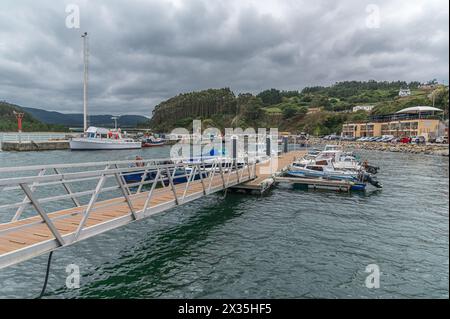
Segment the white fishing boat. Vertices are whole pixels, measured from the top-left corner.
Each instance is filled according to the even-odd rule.
[[[77,138],[72,138],[69,142],[70,150],[113,150],[134,149],[138,149],[142,146],[140,141],[137,142],[130,138],[128,138],[122,134],[121,130],[117,128],[117,121],[118,117],[111,117],[115,122],[115,128],[111,129],[96,127],[93,126],[87,127],[87,98],[88,76],[88,55],[89,57],[87,42],[88,36],[86,32],[82,35],[83,41],[83,54],[84,70],[83,93],[83,130],[84,132],[82,136]]]
[[[130,138],[123,137],[120,129],[116,130],[110,130],[106,128],[89,127],[83,136],[79,138],[72,138],[69,142],[71,150],[109,150],[132,149],[137,149],[141,148],[141,142],[137,142]]]

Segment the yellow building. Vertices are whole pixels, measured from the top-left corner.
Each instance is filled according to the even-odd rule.
[[[439,109],[425,106],[418,106],[405,109],[393,114],[377,116],[372,116],[369,122],[359,123],[344,123],[342,130],[342,135],[356,138],[388,135],[392,135],[396,137],[403,137],[422,136],[428,139],[440,136],[443,124],[439,117],[434,113],[443,111]]]
[[[407,137],[416,136],[423,136],[427,139],[438,136],[438,133],[440,124],[440,120],[434,119],[418,119],[416,120],[403,120],[384,122],[353,123],[348,123],[343,125],[342,135],[358,138],[361,137],[369,137],[387,135],[392,135],[398,137],[409,136]]]

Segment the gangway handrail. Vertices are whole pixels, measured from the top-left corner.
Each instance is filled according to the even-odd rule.
[[[68,172],[63,171],[74,167],[72,164],[39,165],[24,167],[23,171],[39,171],[34,175],[19,177],[7,177],[0,179],[0,245],[10,242],[7,246],[0,246],[0,268],[28,259],[48,251],[71,244],[103,232],[182,204],[255,178],[257,160],[246,156],[237,158],[225,157],[210,158],[206,161],[189,162],[177,161],[169,163],[164,159],[152,160],[75,163],[78,169],[89,169],[88,171]],[[147,180],[143,174],[140,182],[127,184],[123,177],[136,171],[153,174]],[[10,251],[11,247],[16,247],[21,245],[16,236],[25,236],[23,241],[32,240],[28,246]],[[101,212],[108,212],[113,208],[119,215],[106,218]],[[121,165],[137,162],[145,165],[130,167]],[[85,188],[77,189],[68,185],[79,183]],[[100,216],[104,216],[101,222],[92,224]],[[59,185],[65,186],[57,191],[53,188]],[[175,178],[183,178],[183,182],[175,182]],[[53,187],[45,192],[40,191],[46,187]],[[1,196],[8,192],[16,192],[12,195]],[[151,185],[150,190],[142,188],[146,185]],[[176,175],[177,169],[181,169],[181,173]],[[160,183],[163,188],[156,189]],[[10,215],[9,221],[4,220]]]
[[[113,164],[121,165],[128,164],[145,163],[150,163],[152,162],[157,163],[164,162],[185,161],[193,159],[224,159],[229,160],[233,159],[229,156],[207,156],[199,156],[197,157],[182,157],[174,159],[170,158],[146,159],[137,160],[137,159],[110,161],[90,162],[76,163],[54,164],[34,165],[20,166],[16,166],[0,167],[0,173],[11,172],[30,171],[35,170],[59,168],[61,169],[66,168],[80,168],[90,166],[96,166],[115,165]],[[241,156],[236,159],[241,160],[246,158],[245,156]],[[247,158],[252,159],[252,157],[250,156]]]

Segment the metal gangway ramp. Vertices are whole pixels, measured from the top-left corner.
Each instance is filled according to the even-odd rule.
[[[0,168],[0,269],[54,250],[166,210],[253,179],[256,177],[256,161],[247,159],[214,158],[195,162],[183,161],[176,163],[166,159],[101,162],[15,167]],[[138,180],[131,183],[124,180],[128,176],[138,176]]]

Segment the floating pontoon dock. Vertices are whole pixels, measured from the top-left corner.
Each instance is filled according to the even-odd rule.
[[[230,189],[236,190],[240,190],[253,192],[262,194],[267,190],[273,185],[275,181],[274,177],[278,176],[284,172],[290,164],[292,164],[296,159],[305,155],[306,151],[292,151],[278,156],[276,165],[273,169],[272,175],[270,172],[269,163],[265,164],[259,164],[258,167],[265,167],[265,172],[263,173],[259,172],[256,178],[246,182],[234,186]]]

